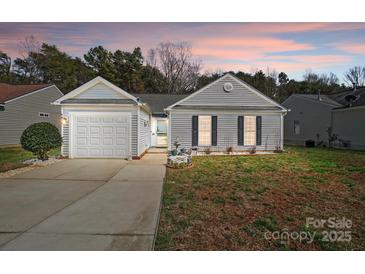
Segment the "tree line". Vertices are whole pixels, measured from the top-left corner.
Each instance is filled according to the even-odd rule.
[[[225,72],[202,73],[202,62],[194,57],[190,45],[184,42],[177,43],[167,42],[161,43],[155,48],[149,50],[146,57],[143,56],[141,49],[137,47],[131,51],[124,51],[119,49],[113,52],[106,49],[102,46],[93,47],[81,58],[73,57],[62,51],[55,45],[39,42],[31,35],[18,45],[20,56],[13,60],[4,52],[0,51],[0,82],[19,84],[51,83],[57,85],[65,94],[97,76],[101,76],[127,91],[135,93],[155,93],[188,94],[208,84],[222,76]],[[300,81],[288,78],[287,73],[269,69],[265,72],[260,69],[250,73],[240,71],[231,73],[259,90],[268,96],[278,101],[282,101],[292,93],[327,94],[342,90],[354,84],[362,87],[365,83],[365,67],[354,67],[346,71],[343,78],[345,83],[340,84],[339,78],[333,73],[325,74],[318,74],[307,70]]]

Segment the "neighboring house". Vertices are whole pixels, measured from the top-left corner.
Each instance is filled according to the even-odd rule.
[[[332,111],[332,123],[333,133],[337,135],[339,140],[344,144],[348,144],[346,145],[353,149],[365,150],[365,88],[354,90],[342,92],[338,94],[331,95],[331,99],[332,98],[342,104],[342,106],[334,108]]]
[[[336,135],[337,139],[334,146],[347,147],[355,149],[365,149],[365,88],[353,89],[338,93],[327,95],[294,94],[288,97],[282,104],[291,111],[285,116],[284,131],[284,142],[290,144],[299,144],[304,145],[306,140],[313,140],[328,145],[328,129],[331,128],[331,133]]]
[[[167,146],[171,149],[177,139],[186,148],[196,147],[202,149],[209,147],[216,150],[223,150],[231,146],[236,150],[246,150],[254,148],[258,150],[268,150],[283,149],[283,117],[286,113],[286,109],[247,84],[230,74],[226,74],[211,84],[184,98],[173,95],[164,95],[130,94],[100,77],[97,77],[54,102],[54,104],[62,106],[63,123],[62,127],[63,143],[62,151],[63,155],[73,158],[81,157],[110,158],[140,158],[150,146]],[[153,128],[154,120],[156,124],[156,133]],[[158,123],[160,119],[165,122]],[[167,106],[168,101],[171,105]]]
[[[39,122],[50,122],[60,128],[61,124],[60,117],[61,119],[60,107],[49,104],[64,95],[55,85],[47,85],[43,84],[39,85],[15,85],[0,83],[0,145],[19,144],[22,132],[31,124]]]
[[[324,142],[328,141],[328,135],[327,131],[331,124],[331,110],[342,105],[325,95],[303,94],[292,94],[281,104],[290,110],[284,120],[284,142],[287,144],[293,144],[304,145],[306,140],[313,140],[317,141],[320,140]]]

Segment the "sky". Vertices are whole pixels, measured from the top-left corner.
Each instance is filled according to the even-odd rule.
[[[0,23],[0,50],[14,58],[19,56],[18,44],[28,36],[33,35],[39,41],[57,45],[62,50],[72,56],[82,57],[91,47],[101,45],[110,50],[114,51],[118,49],[129,51],[139,46],[145,54],[161,42],[187,42],[191,45],[194,57],[202,61],[203,72],[228,71],[238,71],[253,72],[258,69],[284,71],[292,78],[300,80],[307,69],[317,73],[335,73],[342,82],[344,72],[350,67],[358,65],[365,66],[365,23]]]

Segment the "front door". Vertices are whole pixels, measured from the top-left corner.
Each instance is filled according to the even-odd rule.
[[[156,132],[157,136],[156,141],[156,145],[159,147],[167,147],[168,144],[167,131],[168,120],[166,119],[157,119],[157,128]]]

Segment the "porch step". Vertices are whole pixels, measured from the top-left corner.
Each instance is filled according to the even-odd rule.
[[[149,148],[147,152],[151,154],[166,154],[168,152],[167,148],[163,148],[154,147],[150,148]]]

